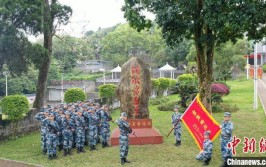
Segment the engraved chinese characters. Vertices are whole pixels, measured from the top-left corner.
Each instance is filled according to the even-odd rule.
[[[121,80],[118,86],[117,90],[117,94],[120,101],[121,111],[125,112],[128,114],[128,118],[131,119],[144,119],[149,118],[148,103],[149,97],[151,92],[151,88],[150,73],[148,69],[146,64],[141,60],[139,58],[133,57],[130,60],[125,63],[122,67]]]

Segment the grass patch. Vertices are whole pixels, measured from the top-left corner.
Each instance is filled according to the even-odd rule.
[[[201,166],[202,164],[196,161],[195,156],[200,152],[186,128],[183,125],[182,144],[180,147],[174,147],[174,138],[173,133],[169,138],[165,137],[171,128],[171,116],[172,112],[159,112],[156,105],[149,106],[150,116],[153,120],[153,124],[161,133],[164,137],[164,143],[159,145],[130,146],[128,159],[133,163],[125,165],[128,166],[150,167],[165,166],[179,166],[190,167]],[[103,149],[98,146],[99,150],[97,151],[90,152],[88,147],[85,147],[86,153],[77,155],[75,150],[74,155],[66,157],[63,157],[61,151],[57,160],[49,161],[47,160],[47,156],[41,155],[40,142],[40,133],[34,133],[15,140],[0,143],[0,157],[28,162],[28,163],[39,164],[52,167],[65,166],[73,167],[78,166],[120,166],[119,153],[119,147],[116,146],[105,149]],[[224,104],[233,105],[237,104],[239,111],[232,113],[232,121],[234,124],[234,135],[241,139],[241,143],[237,146],[237,156],[243,156],[264,157],[265,155],[258,152],[259,147],[258,143],[261,137],[265,137],[266,131],[266,119],[261,104],[257,111],[253,111],[253,86],[252,81],[232,81],[227,82],[231,87],[231,94],[224,97]],[[257,148],[255,154],[244,154],[242,151],[244,137],[254,137],[257,141]],[[214,151],[210,166],[217,167],[221,163],[220,156],[220,141],[218,137],[214,143]],[[220,123],[223,119],[223,113],[214,113],[213,116]],[[168,96],[169,102],[178,100],[178,95]],[[112,111],[112,117],[115,119],[119,117],[119,110]],[[113,130],[116,126],[111,123],[111,127]]]

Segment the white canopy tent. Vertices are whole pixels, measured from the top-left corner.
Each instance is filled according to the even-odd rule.
[[[171,78],[174,79],[174,72],[176,69],[168,64],[169,63],[165,63],[167,64],[159,69],[160,73],[160,78],[164,77],[164,73],[166,72],[170,72],[171,74]]]
[[[112,70],[111,69],[112,75],[112,79],[117,79],[117,73],[121,73],[121,67],[118,65],[117,67]],[[113,77],[116,76],[116,78]]]

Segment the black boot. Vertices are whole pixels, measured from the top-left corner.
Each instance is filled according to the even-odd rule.
[[[181,145],[181,141],[179,141],[178,144],[179,147]]]
[[[211,159],[210,157],[209,159],[205,160],[203,164],[203,166],[208,166]]]
[[[79,155],[80,151],[80,147],[77,147],[77,152]]]
[[[57,159],[57,155],[55,154],[53,154],[53,159]]]
[[[42,154],[43,152],[43,155],[46,155],[47,151],[48,150],[43,150]]]
[[[84,145],[87,146],[88,146],[88,141],[85,141]]]
[[[106,145],[105,142],[102,142],[102,148],[105,148]]]
[[[96,145],[93,145],[93,150],[98,150],[96,147]]]
[[[124,165],[125,163],[125,159],[123,158],[121,158],[121,165]]]
[[[63,148],[63,145],[61,144],[57,146],[59,147],[59,151],[60,153]]]
[[[90,151],[93,151],[93,145],[90,145]]]
[[[176,140],[175,146],[178,146],[178,140]]]
[[[72,149],[68,149],[68,154],[71,155],[72,155],[71,150]]]
[[[86,153],[85,152],[83,145],[81,148],[80,146],[80,152]]]
[[[105,147],[110,147],[108,143],[109,142],[105,142]]]
[[[97,143],[101,143],[100,137],[99,139],[98,137]]]
[[[125,163],[130,163],[130,161],[128,161],[125,157],[124,160]]]
[[[48,160],[52,160],[53,159],[51,154],[50,156],[49,154],[48,159]]]
[[[64,149],[64,155],[66,158],[67,154],[67,149]]]
[[[227,167],[227,164],[225,160],[224,160],[220,166],[218,167]]]

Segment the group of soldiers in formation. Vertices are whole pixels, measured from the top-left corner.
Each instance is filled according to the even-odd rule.
[[[226,167],[227,165],[227,160],[228,158],[232,158],[232,151],[231,149],[227,147],[230,142],[232,142],[232,138],[233,124],[230,120],[231,119],[231,115],[229,112],[225,112],[224,115],[224,120],[220,126],[221,130],[221,138],[220,136],[221,142],[221,151],[223,163],[220,167]],[[205,166],[209,165],[209,163],[212,157],[213,144],[209,137],[211,132],[209,131],[205,131],[204,134],[204,139],[203,148],[200,152],[196,157],[197,160],[205,162],[202,165]],[[176,141],[175,146],[180,146],[181,144],[181,137],[182,131],[181,120],[182,116],[183,115],[178,112],[179,106],[174,106],[174,111],[175,111],[172,115],[172,124],[174,129],[174,133]]]
[[[53,108],[49,105],[41,110],[41,111],[34,117],[41,122],[41,135],[42,149],[43,153],[48,155],[48,159],[51,160],[57,158],[56,151],[58,145],[59,151],[64,150],[64,156],[71,155],[71,150],[76,147],[77,149],[77,153],[85,152],[84,145],[90,145],[90,151],[97,150],[96,144],[102,142],[102,148],[109,147],[108,143],[110,138],[110,121],[117,124],[120,130],[119,142],[120,146],[120,154],[121,164],[130,163],[127,159],[129,144],[129,134],[134,133],[130,127],[129,123],[127,121],[127,114],[124,112],[121,113],[121,117],[117,120],[113,121],[110,115],[109,106],[105,104],[102,108],[99,104],[90,101],[86,102],[80,102],[66,105],[62,104],[57,105]],[[232,158],[232,150],[227,147],[227,146],[232,140],[233,123],[230,121],[231,115],[229,112],[224,112],[224,120],[220,126],[221,130],[221,150],[223,162],[222,167],[228,166],[226,162],[228,158]],[[196,157],[196,159],[204,162],[204,166],[208,165],[212,157],[213,144],[209,137],[210,137],[210,131],[204,131],[204,138],[203,149]],[[174,112],[172,116],[172,123],[174,130],[174,134],[176,141],[175,146],[181,146],[181,139],[182,129],[181,122],[182,114],[178,112],[179,106],[174,106]]]
[[[56,153],[56,149],[58,145],[59,151],[64,150],[64,156],[71,155],[71,150],[76,147],[77,149],[77,153],[85,152],[84,145],[90,145],[90,151],[96,150],[96,144],[100,142],[100,137],[102,140],[102,148],[109,147],[108,143],[110,136],[110,126],[109,122],[112,121],[109,111],[109,106],[105,104],[102,108],[99,104],[95,104],[90,101],[88,102],[80,102],[66,105],[62,104],[57,105],[53,108],[49,105],[36,114],[35,118],[41,122],[41,134],[42,150],[44,154],[48,154],[48,158],[49,160],[53,159],[57,157]]]
[[[59,149],[59,151],[64,150],[64,156],[72,155],[71,150],[76,147],[77,149],[77,153],[85,153],[84,145],[89,145],[90,151],[97,150],[96,144],[102,143],[102,148],[109,147],[108,143],[110,138],[110,121],[117,124],[120,130],[119,142],[120,144],[120,152],[121,164],[130,163],[127,159],[128,149],[129,144],[128,135],[133,132],[127,121],[127,115],[125,112],[121,113],[121,117],[117,120],[113,121],[110,113],[109,106],[105,105],[101,107],[98,103],[93,103],[94,102],[90,101],[85,102],[79,102],[72,104],[59,104],[52,108],[51,104],[46,107],[42,108],[40,112],[36,114],[35,118],[41,122],[41,136],[42,150],[44,155],[47,154],[49,160],[56,159],[57,157],[57,146]]]

